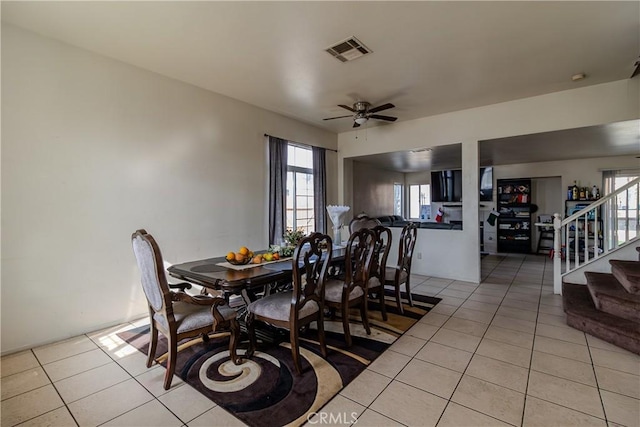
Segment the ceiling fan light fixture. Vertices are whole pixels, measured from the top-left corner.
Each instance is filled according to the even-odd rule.
[[[357,116],[354,121],[358,124],[361,125],[367,122],[368,120],[368,118],[364,116]]]

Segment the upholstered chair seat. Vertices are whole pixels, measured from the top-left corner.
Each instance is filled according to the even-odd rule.
[[[330,279],[332,280],[328,280],[325,286],[325,301],[339,303],[342,301],[344,282],[340,280]],[[352,301],[362,296],[365,293],[361,287],[355,287],[349,294],[348,301]]]
[[[204,306],[200,306],[184,302],[178,301],[173,303],[172,307],[177,329],[176,330],[178,334],[184,333],[196,330],[213,324],[214,320],[210,307]],[[228,321],[236,318],[237,312],[227,306],[220,306],[218,310],[224,319]],[[161,324],[167,330],[169,326],[164,315],[158,312],[154,314],[154,320]]]
[[[393,267],[386,267],[385,272],[385,280],[388,281],[395,281],[395,279],[397,268]],[[401,284],[406,282],[408,275],[406,271],[404,270],[400,270],[399,275],[399,283]]]
[[[289,291],[290,292],[279,292],[259,300],[255,301],[248,305],[248,310],[258,316],[280,321],[289,321],[289,318],[291,310],[291,303],[293,292]],[[299,312],[299,316],[304,317],[311,316],[319,310],[319,306],[317,301],[309,301],[309,303],[304,305]]]

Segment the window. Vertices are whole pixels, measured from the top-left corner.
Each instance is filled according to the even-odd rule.
[[[604,231],[606,235],[605,241],[608,242],[608,248],[612,249],[621,245],[638,236],[639,195],[637,186],[632,186],[625,191],[617,195],[612,201],[606,202],[604,213]],[[640,176],[640,171],[636,170],[612,170],[603,172],[603,189],[602,193],[604,196],[609,195]]]
[[[404,187],[402,184],[396,183],[394,185],[394,205],[393,214],[396,215],[403,216],[403,193]]]
[[[636,237],[638,233],[637,227],[638,221],[638,187],[634,186],[617,196],[615,201],[616,205],[617,237],[617,245],[620,245]],[[620,174],[615,177],[613,186],[615,191],[632,181],[638,178],[638,175],[628,174]]]
[[[420,219],[421,206],[430,205],[431,201],[430,184],[423,184],[419,185],[409,185],[409,219]]]
[[[287,181],[286,208],[286,228],[294,229],[302,229],[306,235],[313,231],[314,227],[314,196],[313,173],[313,159],[312,150],[300,146],[288,144]]]

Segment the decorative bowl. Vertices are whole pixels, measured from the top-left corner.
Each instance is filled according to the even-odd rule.
[[[233,265],[244,265],[249,264],[252,260],[252,258],[247,257],[242,261],[238,261],[234,259],[233,260],[227,259],[225,260],[228,262]]]
[[[233,265],[245,265],[251,263],[253,259],[253,253],[251,252],[241,261],[239,261],[235,259],[229,259],[225,257],[226,261]]]

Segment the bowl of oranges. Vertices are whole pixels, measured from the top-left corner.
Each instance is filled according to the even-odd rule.
[[[253,261],[254,256],[253,252],[248,249],[248,248],[243,246],[237,252],[229,251],[225,257],[226,261],[234,265],[243,265],[248,264]]]

